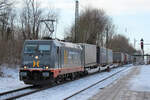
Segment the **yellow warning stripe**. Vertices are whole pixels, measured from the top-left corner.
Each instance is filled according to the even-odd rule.
[[[33,59],[33,67],[35,67],[36,63]]]
[[[39,59],[37,62],[37,67],[39,67]]]

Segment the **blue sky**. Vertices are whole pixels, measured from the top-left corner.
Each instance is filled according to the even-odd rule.
[[[123,34],[129,38],[131,43],[133,44],[135,39],[137,40],[136,44],[136,48],[139,49],[140,49],[140,45],[139,45],[141,37],[142,38],[144,38],[144,42],[146,43],[150,43],[150,35],[149,31],[150,23],[150,8],[149,3],[150,5],[150,0],[79,0],[80,4],[80,11],[82,11],[85,7],[90,6],[96,8],[103,8],[110,17],[112,17],[113,21],[117,28],[117,33],[119,34]],[[38,0],[43,8],[51,7],[55,9],[59,14],[59,19],[57,27],[57,37],[59,38],[63,38],[64,36],[63,34],[65,29],[67,29],[73,22],[74,24],[74,16],[75,4],[75,0]],[[145,50],[150,53],[150,45],[148,46],[149,45],[145,46]],[[18,5],[19,9],[21,7],[19,3]],[[127,32],[125,32],[125,29],[127,29]],[[17,0],[19,1],[21,0]]]

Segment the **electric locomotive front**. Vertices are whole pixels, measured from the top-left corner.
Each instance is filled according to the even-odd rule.
[[[41,82],[44,83],[44,81],[49,79],[52,78],[52,74],[54,73],[50,72],[50,68],[53,68],[54,66],[54,62],[53,60],[55,59],[50,59],[55,55],[51,54],[52,50],[51,47],[52,49],[52,40],[26,40],[24,44],[24,47],[22,53],[22,62],[20,70],[20,80],[22,80],[27,84],[40,84]]]
[[[60,42],[62,41],[50,40],[26,40],[24,44],[24,46],[22,54],[22,62],[20,70],[20,80],[24,81],[25,84],[32,84],[36,85],[48,83],[52,81],[55,81],[59,76],[64,77],[72,75],[77,72],[83,72],[84,70],[83,66],[82,65],[82,55],[81,57],[82,52],[82,48],[78,45],[70,43]]]

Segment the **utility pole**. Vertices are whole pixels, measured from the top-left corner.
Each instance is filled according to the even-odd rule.
[[[78,24],[79,12],[79,1],[77,0],[75,2],[75,28],[74,41],[77,42],[77,38],[78,30]]]
[[[107,25],[106,30],[106,52],[107,64],[108,62],[108,32],[109,30]]]

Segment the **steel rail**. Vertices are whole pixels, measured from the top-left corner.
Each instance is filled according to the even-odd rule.
[[[21,88],[8,91],[0,93],[0,96],[6,95],[12,93],[16,92],[27,89],[35,87],[33,86],[27,86],[29,87],[25,87]]]
[[[92,87],[118,74],[118,73],[123,72],[125,70],[129,68],[126,68],[121,70],[77,92],[73,93],[73,94],[63,99],[63,100],[67,100],[79,94],[84,91],[87,90]],[[130,67],[129,67],[130,68]]]
[[[12,100],[26,96],[40,91],[50,88],[51,87],[43,87],[45,88],[41,88],[34,90],[33,90],[29,92],[18,95],[17,95],[10,97],[9,97],[4,100]]]

